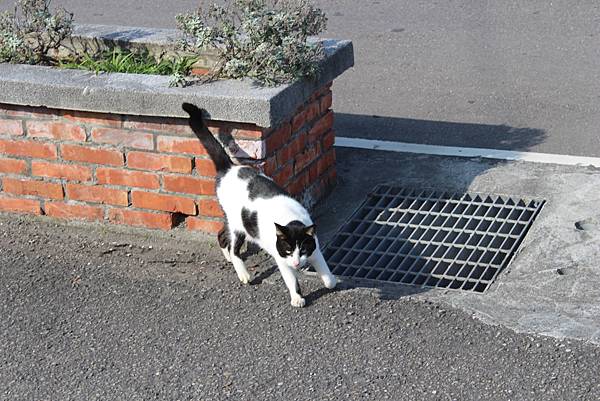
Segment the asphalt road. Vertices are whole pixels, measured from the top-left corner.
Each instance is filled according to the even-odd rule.
[[[101,228],[64,227],[27,218],[0,215],[0,400],[14,400],[420,400],[597,400],[600,393],[600,348],[586,343],[519,334],[501,327],[485,325],[460,311],[389,294],[383,300],[367,289],[327,291],[310,279],[301,283],[309,305],[303,309],[291,308],[281,279],[260,256],[252,259],[256,277],[254,285],[242,286],[216,247],[178,235],[174,237]]]
[[[336,81],[334,91],[337,135],[376,138],[419,143],[481,147],[591,156],[600,156],[600,45],[600,4],[594,0],[574,2],[566,0],[549,2],[544,0],[489,2],[466,0],[448,2],[381,0],[376,1],[318,0],[329,17],[329,29],[324,36],[351,39],[355,44],[356,66]],[[174,2],[135,0],[124,2],[116,0],[54,0],[52,4],[63,5],[75,13],[76,22],[164,27],[174,27],[174,15],[196,7],[198,0],[181,0]],[[0,10],[14,1],[0,0]]]

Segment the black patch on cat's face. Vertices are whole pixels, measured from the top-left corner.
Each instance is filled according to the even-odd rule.
[[[238,176],[241,180],[248,181],[249,200],[254,200],[258,198],[267,199],[280,195],[289,196],[286,192],[273,181],[269,178],[259,173],[251,168],[241,168],[238,172]]]
[[[259,238],[259,235],[257,213],[256,211],[251,211],[246,208],[242,208],[241,215],[243,225],[246,231],[251,237],[255,238]]]
[[[275,223],[276,227],[277,237],[276,245],[279,255],[284,258],[289,257],[297,247],[300,249],[300,256],[310,257],[316,248],[316,244],[314,236],[314,230],[315,226],[307,226],[298,221],[293,221],[285,226],[281,226]]]

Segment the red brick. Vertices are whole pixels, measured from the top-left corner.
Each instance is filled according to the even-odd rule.
[[[125,209],[109,209],[109,219],[112,223],[119,224],[124,224],[134,226],[147,227],[145,228],[168,230],[173,227],[173,214],[169,213],[157,213],[140,211]]]
[[[288,163],[281,167],[280,170],[276,173],[274,174],[273,179],[276,183],[282,187],[286,187],[285,186],[290,180],[293,176],[293,163]]]
[[[261,169],[263,173],[269,177],[272,177],[275,172],[278,168],[277,160],[276,156],[270,156],[264,163],[263,161]]]
[[[208,74],[212,71],[211,70],[207,68],[197,67],[192,67],[190,71],[191,75],[199,76],[203,76]]]
[[[241,125],[239,126],[234,126],[234,123],[221,121],[212,121],[206,120],[205,122],[209,131],[215,136],[223,134],[227,135],[231,135],[235,128],[243,129]]]
[[[64,160],[74,161],[117,166],[122,166],[124,163],[123,158],[124,160],[123,154],[119,151],[107,149],[86,147],[84,146],[62,144],[61,149],[61,153]]]
[[[159,136],[157,139],[157,149],[162,152],[177,153],[196,155],[207,155],[207,152],[198,139],[194,138],[163,136]]]
[[[192,169],[192,160],[189,158],[178,156],[165,155],[153,153],[135,152],[129,152],[127,155],[127,165],[131,168],[156,171],[164,171],[182,173],[191,173]]]
[[[42,214],[40,203],[41,202],[36,200],[16,198],[8,197],[0,195],[0,211],[13,212],[24,213],[28,213],[38,215]]]
[[[62,178],[73,181],[90,181],[92,178],[92,172],[90,168],[78,165],[58,164],[39,161],[32,161],[31,167],[33,176],[39,176],[57,178]]]
[[[52,217],[68,219],[74,219],[92,221],[99,221],[103,220],[104,214],[104,208],[85,205],[82,205],[64,202],[46,202],[44,208],[45,214]]]
[[[28,141],[24,140],[20,141],[4,140],[0,140],[0,153],[8,154],[12,155],[48,159],[57,159],[57,150],[55,144],[46,143],[42,143],[34,141]]]
[[[331,87],[332,83],[330,82],[331,83],[322,86],[313,93],[310,99],[315,100],[320,98],[325,95],[329,92],[331,92]]]
[[[327,184],[325,185],[329,186],[332,186],[336,184],[337,180],[337,173],[335,168],[331,168],[333,169],[330,169],[327,175],[327,181],[326,179]]]
[[[160,187],[159,178],[157,174],[143,172],[104,168],[98,168],[96,171],[96,176],[99,184],[106,184],[127,186],[153,189],[157,189]]]
[[[206,121],[208,129],[213,135],[217,136],[222,134],[229,135],[237,139],[248,139],[259,140],[264,138],[270,133],[269,129],[257,126],[258,125],[247,123],[227,122],[221,121]]]
[[[292,133],[292,129],[290,123],[284,123],[282,126],[272,133],[265,139],[266,149],[266,154],[270,154],[279,149],[289,142]]]
[[[198,202],[199,208],[199,213],[202,215],[212,217],[224,217],[223,212],[217,200],[213,199],[203,199]]]
[[[215,181],[205,179],[186,176],[173,176],[165,175],[163,178],[163,188],[167,191],[191,194],[200,195],[211,195],[215,194]]]
[[[3,104],[1,107],[0,112],[2,114],[15,117],[24,117],[40,119],[54,119],[58,118],[58,111],[54,109],[50,109],[43,107],[20,106]]]
[[[26,172],[27,168],[27,164],[24,160],[8,159],[0,158],[0,173],[5,173],[22,174]]]
[[[182,118],[167,118],[161,117],[139,116],[140,117],[127,116],[123,124],[124,128],[130,129],[143,130],[157,131],[181,135],[182,134],[193,134],[193,132],[189,126],[188,119]]]
[[[170,195],[137,191],[132,191],[132,203],[134,207],[146,209],[157,210],[180,213],[191,215],[196,215],[196,205],[193,199]]]
[[[211,233],[217,233],[224,227],[224,223],[220,221],[211,220],[207,220],[202,218],[192,217],[186,217],[186,226],[188,230],[201,231]]]
[[[216,167],[213,161],[209,159],[204,159],[196,158],[195,161],[196,170],[199,175],[207,177],[216,177],[217,174]]]
[[[302,153],[298,154],[295,158],[295,162],[294,171],[296,175],[300,172],[307,166],[319,157],[320,147],[318,143],[308,148]]]
[[[36,138],[43,138],[59,140],[66,140],[84,142],[86,138],[85,130],[79,126],[71,124],[52,121],[27,121],[26,124],[28,136]]]
[[[121,118],[119,115],[105,113],[99,113],[76,111],[63,111],[62,116],[66,119],[75,122],[85,124],[96,125],[100,125],[107,126],[115,128],[119,128],[122,125]]]
[[[304,109],[299,109],[301,110],[297,112],[292,119],[291,126],[293,132],[296,132],[305,124],[306,120],[306,110]]]
[[[333,147],[335,143],[335,135],[334,131],[329,131],[328,133],[323,136],[322,143],[322,147],[323,151],[325,151]]]
[[[153,135],[151,134],[137,131],[128,131],[119,129],[105,128],[93,128],[91,132],[91,137],[94,142],[128,147],[147,150],[152,150],[154,146],[153,141]]]
[[[319,176],[319,171],[318,162],[322,159],[320,159],[315,162],[309,165],[308,169],[309,181],[312,183],[316,182]]]
[[[128,201],[127,191],[108,188],[101,186],[94,186],[74,184],[66,184],[66,192],[69,199],[96,203],[117,205],[120,206],[128,206],[129,202]]]
[[[16,120],[0,119],[0,135],[22,136],[24,133],[21,120]]]
[[[63,199],[63,190],[61,184],[25,179],[19,179],[5,178],[2,180],[3,184],[3,192],[10,193],[16,195],[30,195],[53,199]]]
[[[312,121],[320,115],[320,101],[316,100],[318,101],[311,102],[306,108],[305,113],[305,122],[308,123],[312,122]]]
[[[320,110],[322,114],[324,113],[332,107],[332,93],[333,92],[329,91],[320,99]]]
[[[258,127],[254,128],[256,129],[234,129],[232,133],[232,136],[237,139],[262,139],[264,134],[262,129]]]
[[[287,188],[290,194],[291,194],[295,196],[301,194],[308,185],[309,184],[308,179],[308,175],[307,173],[303,173],[295,178],[295,180],[289,184],[288,184]]]
[[[331,166],[335,165],[335,153],[334,149],[331,149],[321,157],[317,162],[317,166],[318,170],[317,172],[318,176],[320,176],[324,174]]]
[[[297,136],[288,144],[277,152],[277,160],[279,165],[282,165],[295,158],[295,156],[303,152],[306,148],[306,133],[302,133]]]
[[[329,112],[318,120],[309,131],[309,141],[312,142],[316,141],[324,134],[329,131],[333,128],[333,112],[329,111]]]

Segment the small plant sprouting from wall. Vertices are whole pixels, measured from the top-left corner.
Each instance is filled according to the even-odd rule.
[[[125,73],[182,76],[188,75],[197,59],[196,57],[191,57],[183,56],[176,58],[157,60],[152,56],[147,53],[140,52],[134,53],[130,51],[116,48],[92,56],[85,54],[83,56],[67,58],[58,62],[58,66],[62,68],[90,70],[98,74],[101,72],[114,73],[112,72]]]
[[[51,64],[55,62],[50,55],[51,51],[58,50],[62,42],[71,36],[73,15],[62,8],[56,9],[54,13],[50,10],[51,0],[19,0],[16,4],[13,12],[7,12],[0,14],[0,62],[7,62],[33,64]]]
[[[219,54],[219,61],[208,78],[236,78],[251,77],[263,84],[271,86],[290,82],[304,78],[314,78],[318,73],[319,60],[323,57],[323,47],[318,43],[307,42],[308,36],[320,34],[326,27],[327,19],[322,11],[311,4],[309,0],[235,0],[232,5],[226,6],[214,5],[199,9],[195,12],[176,16],[178,25],[185,35],[181,43],[184,50],[200,53],[207,48],[215,48]]]

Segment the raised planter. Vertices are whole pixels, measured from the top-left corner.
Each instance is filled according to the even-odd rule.
[[[335,163],[331,81],[354,64],[352,43],[348,41],[325,40],[326,57],[322,64],[320,78],[315,82],[304,81],[272,88],[258,87],[250,81],[225,80],[183,88],[168,87],[169,77],[131,74],[101,74],[39,66],[0,64],[0,211],[39,214],[60,218],[107,222],[167,230],[180,225],[192,230],[215,232],[222,226],[222,213],[215,199],[215,169],[205,151],[188,127],[185,113],[181,109],[182,102],[191,102],[207,110],[210,130],[220,137],[240,164],[253,164],[271,177],[310,208],[333,187],[336,178]],[[78,26],[76,31],[83,46],[103,46],[117,40],[120,45],[149,47],[152,52],[170,52],[178,34],[174,30],[96,26]]]

